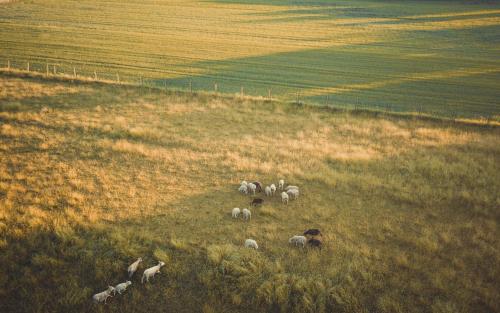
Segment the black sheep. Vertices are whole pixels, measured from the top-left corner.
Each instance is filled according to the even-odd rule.
[[[313,247],[321,249],[322,247],[322,243],[321,241],[317,239],[312,238],[308,240],[307,243],[310,247]]]
[[[257,181],[252,183],[256,186],[256,191],[258,192],[262,192],[262,184],[259,182]]]
[[[255,206],[263,204],[264,200],[259,198],[255,198],[255,200],[254,198],[250,204],[251,206]]]
[[[306,237],[307,235],[314,236],[318,236],[318,235],[322,236],[321,231],[318,229],[309,229],[307,230],[303,233]]]

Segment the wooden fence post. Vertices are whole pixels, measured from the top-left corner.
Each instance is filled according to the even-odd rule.
[[[271,89],[268,89],[268,97],[270,101],[272,97],[271,96]]]
[[[10,71],[10,60],[7,60],[7,70]]]
[[[167,90],[167,79],[165,79],[164,82],[164,88],[166,92]]]
[[[53,66],[53,72],[55,76],[57,74],[56,65]]]
[[[296,96],[296,103],[299,103],[299,100],[300,96],[299,91],[297,91]]]
[[[27,62],[27,70],[29,73],[30,69],[30,64],[31,63]]]
[[[120,78],[118,73],[116,74],[117,80],[118,85],[120,82]]]
[[[140,84],[142,87],[143,83],[143,79],[141,75],[140,77]]]
[[[49,73],[49,65],[50,64],[46,63],[46,74],[48,77]]]
[[[329,102],[329,95],[326,95],[326,100],[325,105],[328,106]]]
[[[240,91],[240,96],[243,97],[244,95],[244,88],[245,87],[241,86]]]
[[[190,78],[189,83],[189,88],[191,94],[193,92],[192,85],[192,81]]]
[[[218,90],[218,86],[217,83],[214,83],[214,90],[216,94]]]
[[[97,80],[97,74],[95,70],[94,73],[94,80]]]
[[[76,72],[76,68],[74,66],[73,69],[73,75],[75,79],[77,76]]]

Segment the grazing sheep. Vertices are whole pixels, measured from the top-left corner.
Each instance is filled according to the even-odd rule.
[[[273,197],[275,193],[276,192],[276,188],[275,184],[271,184],[270,186]]]
[[[260,182],[256,181],[252,183],[256,186],[256,191],[258,192],[262,192],[262,184]]]
[[[165,265],[165,263],[160,261],[159,262],[156,266],[154,266],[149,268],[144,271],[141,281],[143,284],[145,279],[147,283],[148,281],[149,283],[149,278],[153,278],[156,273],[160,273],[160,268]]]
[[[289,197],[287,193],[286,192],[282,192],[281,195],[282,203],[288,204],[289,200]]]
[[[299,187],[295,186],[287,186],[285,189],[285,191],[288,191],[292,189],[296,189],[299,190]]]
[[[291,189],[286,192],[289,196],[290,198],[295,200],[296,199],[298,198],[299,194],[299,190],[297,189]]]
[[[289,239],[289,243],[292,244],[294,244],[296,246],[300,246],[305,247],[307,240],[308,239],[304,236],[296,235]]]
[[[232,211],[232,218],[238,218],[240,213],[241,213],[240,209],[238,208],[234,208]]]
[[[241,185],[238,190],[240,192],[244,194],[248,194],[248,185]]]
[[[259,198],[255,198],[255,200],[254,198],[250,204],[252,206],[262,205],[264,201],[264,200]]]
[[[307,230],[303,233],[306,237],[307,235],[314,236],[318,236],[318,235],[322,236],[321,231],[318,229],[309,229]]]
[[[250,220],[251,218],[251,211],[245,208],[242,211],[244,221],[245,220]]]
[[[250,182],[247,186],[248,190],[248,192],[252,192],[253,194],[254,196],[256,192],[256,188],[257,188],[255,184],[251,183]]]
[[[251,239],[246,239],[244,245],[244,246],[248,248],[252,248],[257,250],[258,248],[258,246],[255,240]]]
[[[279,179],[279,183],[278,186],[280,190],[283,190],[284,186],[284,181],[282,178],[280,181]]]
[[[248,184],[247,181],[243,180],[245,181],[242,181],[240,185],[245,185],[246,186]]]
[[[309,246],[321,249],[322,247],[322,243],[321,241],[317,239],[312,238],[308,240],[307,243]]]
[[[272,191],[271,187],[267,186],[265,188],[265,193],[267,197],[272,196]]]
[[[137,271],[139,264],[142,262],[142,258],[138,258],[137,260],[128,267],[128,270],[129,278],[133,276],[133,274]]]
[[[115,288],[109,285],[107,290],[100,293],[94,294],[92,298],[95,303],[99,303],[102,302],[106,303],[106,301],[108,297],[112,297],[111,293],[115,291]]]
[[[121,283],[115,286],[114,290],[115,294],[117,292],[120,294],[127,289],[128,286],[132,284],[132,282],[131,281],[127,281],[123,283]]]

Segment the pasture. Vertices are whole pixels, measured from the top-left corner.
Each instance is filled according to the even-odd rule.
[[[274,98],[354,108],[370,108],[403,112],[424,112],[428,114],[450,117],[478,118],[483,117],[498,119],[500,92],[500,62],[499,56],[500,5],[494,1],[271,1],[210,1],[188,0],[156,1],[34,0],[0,3],[0,61],[3,67],[10,59],[12,66],[25,68],[31,61],[31,70],[43,71],[56,65],[59,72],[72,73],[74,66],[79,75],[92,76],[95,71],[100,77],[114,79],[118,73],[122,80],[138,82],[142,76],[147,83],[177,89],[187,89],[190,83],[195,90],[214,90],[214,84],[223,93],[244,93],[250,95],[267,96],[270,91]]]
[[[500,142],[499,128],[357,111],[333,111],[324,108],[265,101],[224,98],[92,83],[75,83],[0,74],[0,312],[402,312],[499,312],[500,268],[499,234]],[[285,207],[277,197],[265,199],[264,206],[253,209],[251,222],[231,219],[232,207],[247,208],[251,198],[237,192],[240,180],[259,180],[267,185],[281,178],[301,188],[301,197]],[[127,279],[126,268],[138,257],[145,259],[126,293],[111,298],[105,306],[92,304],[91,295]],[[325,233],[323,251],[309,251],[291,247],[287,239],[313,226]],[[150,284],[140,285],[140,273],[160,260],[166,264]],[[242,248],[245,238],[254,238],[259,244],[259,251]]]

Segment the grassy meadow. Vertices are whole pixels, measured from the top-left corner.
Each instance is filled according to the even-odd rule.
[[[191,81],[194,90],[214,90],[214,83],[223,93],[239,93],[242,86],[245,94],[267,96],[270,90],[273,97],[288,100],[298,98],[302,101],[332,105],[338,107],[361,107],[404,112],[423,111],[434,115],[471,118],[499,116],[500,45],[498,35],[500,31],[500,4],[495,1],[335,1],[328,0],[300,1],[221,0],[217,1],[185,0],[160,1],[152,0],[130,1],[114,0],[26,0],[0,3],[0,64],[23,68],[30,62],[32,70],[45,72],[47,63],[51,72],[56,65],[58,72],[73,73],[73,66],[79,75],[93,76],[94,70],[100,78],[115,79],[118,73],[122,80],[138,82],[142,76],[148,84],[161,85],[167,84],[170,88],[187,89]]]
[[[359,111],[337,111],[324,108],[265,101],[197,95],[94,83],[75,83],[5,74],[0,76],[0,312],[400,312],[500,312],[500,197],[500,128]],[[247,207],[251,198],[236,192],[241,179],[258,180],[269,185],[281,178],[301,188],[301,197],[284,207],[276,196],[254,210],[251,222],[231,219],[232,207]],[[93,305],[90,296],[126,279],[126,267],[140,255],[145,260],[126,293],[110,298],[107,305]],[[324,250],[310,251],[288,246],[288,238],[314,226],[324,231]],[[155,264],[158,259],[167,264],[150,284],[140,284],[142,270]],[[244,239],[255,238],[261,248],[257,251],[242,248]]]

